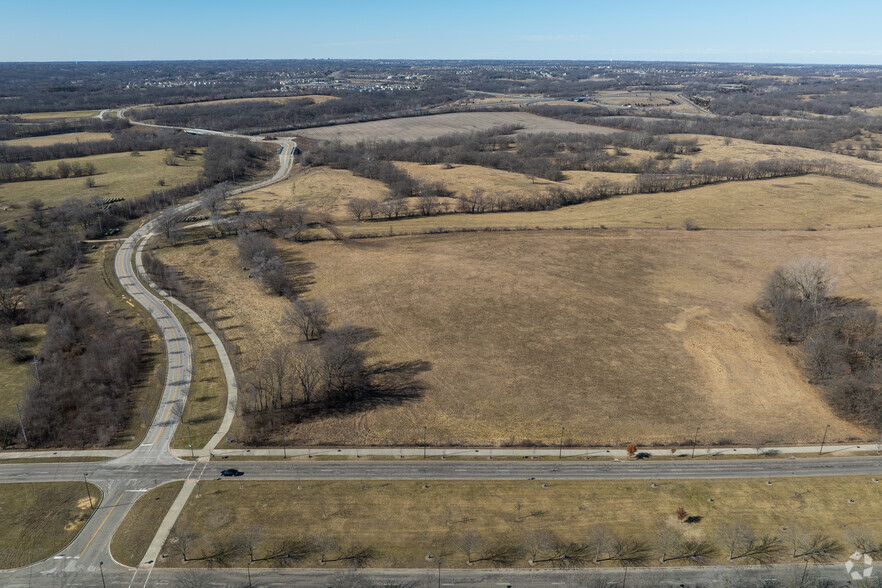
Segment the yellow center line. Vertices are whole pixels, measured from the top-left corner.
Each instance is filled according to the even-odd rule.
[[[131,277],[136,294],[146,302],[145,307],[149,304],[158,314],[163,315],[163,319],[170,329],[174,330],[174,326],[167,316],[172,312],[164,305],[156,302],[157,298],[143,285],[138,278],[134,275],[125,277]],[[161,436],[170,415],[171,410],[180,390],[180,384],[175,384],[174,392],[166,414],[160,429],[152,444],[156,444]],[[176,372],[173,377],[178,381],[180,380],[181,365],[179,360],[179,364],[175,369]],[[175,348],[177,353],[180,354],[180,344],[175,337]]]
[[[123,494],[120,495],[116,502],[110,510],[107,515],[84,548],[80,555],[80,557],[83,555],[108,519],[122,498]]]

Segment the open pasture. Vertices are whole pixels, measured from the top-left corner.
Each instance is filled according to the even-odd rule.
[[[335,324],[347,322],[377,331],[367,345],[370,361],[403,362],[426,361],[432,369],[417,376],[424,389],[417,398],[353,413],[318,417],[287,429],[277,443],[415,444],[426,434],[431,444],[557,443],[564,426],[567,443],[613,445],[687,442],[701,425],[701,443],[816,443],[828,422],[832,440],[868,438],[872,433],[832,414],[815,387],[809,384],[796,363],[794,350],[776,343],[769,327],[752,308],[772,268],[805,255],[824,258],[840,270],[842,295],[863,297],[876,307],[882,303],[877,290],[882,269],[880,229],[814,232],[698,231],[544,231],[477,233],[298,244],[278,243],[285,253],[312,264],[312,284],[303,295],[324,300]],[[279,322],[287,301],[267,294],[242,271],[232,240],[162,250],[161,257],[203,283],[200,295],[209,299],[243,351],[244,369],[289,335]]]
[[[92,141],[109,140],[113,137],[110,133],[98,132],[76,132],[74,133],[67,133],[15,139],[0,142],[4,145],[11,146],[21,146],[40,147],[62,143],[80,143]]]
[[[40,199],[48,206],[54,206],[70,198],[89,199],[95,196],[99,198],[112,197],[135,198],[161,188],[157,182],[163,178],[168,187],[194,181],[202,170],[202,155],[191,155],[187,159],[177,158],[177,165],[169,166],[164,163],[168,150],[142,151],[137,157],[127,152],[66,159],[68,163],[76,162],[81,164],[92,163],[97,171],[93,177],[96,185],[91,188],[87,186],[85,177],[9,183],[0,185],[0,222],[29,214],[25,204],[32,199]],[[50,171],[58,165],[57,159],[33,164],[37,170]]]

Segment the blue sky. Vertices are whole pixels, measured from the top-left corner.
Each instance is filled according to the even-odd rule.
[[[268,0],[247,2],[188,0],[111,1],[99,0],[0,0],[0,14],[4,22],[0,39],[0,61],[28,61],[307,58],[387,58],[637,60],[882,64],[882,36],[877,32],[882,19],[882,3],[878,0],[825,2],[784,0],[694,1],[663,0],[622,2],[585,0],[519,1],[482,0],[400,1]]]

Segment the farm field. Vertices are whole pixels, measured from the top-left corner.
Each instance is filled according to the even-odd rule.
[[[202,155],[192,155],[187,159],[177,158],[177,166],[168,166],[163,162],[168,152],[163,150],[141,152],[140,156],[132,156],[129,152],[91,156],[65,160],[82,164],[91,163],[95,165],[96,175],[92,176],[97,184],[94,188],[87,187],[85,177],[8,183],[0,186],[0,201],[3,207],[0,211],[0,222],[28,214],[25,204],[32,199],[40,199],[48,206],[54,206],[70,198],[89,199],[93,196],[135,198],[160,188],[157,183],[159,179],[164,179],[169,187],[194,180],[202,170]],[[57,166],[57,159],[34,164],[35,170],[48,170]]]
[[[523,112],[464,112],[383,120],[304,129],[282,134],[324,141],[340,140],[345,143],[355,143],[362,141],[430,139],[449,134],[484,130],[503,125],[514,124],[523,126],[519,133],[551,132],[558,133],[588,133],[607,134],[620,132],[606,127],[580,124],[543,117]]]
[[[111,133],[97,132],[76,132],[74,133],[68,133],[24,138],[0,141],[0,144],[11,146],[26,146],[39,147],[61,143],[73,143],[106,140],[110,140],[112,137]]]
[[[852,551],[847,532],[881,532],[882,506],[876,498],[879,485],[864,477],[822,478],[760,479],[680,481],[662,481],[653,489],[648,481],[551,481],[544,485],[542,481],[430,481],[427,489],[421,481],[322,482],[318,481],[200,481],[177,522],[177,528],[195,535],[188,552],[190,559],[251,535],[256,537],[255,557],[266,556],[279,541],[302,539],[341,545],[325,554],[329,561],[350,547],[373,550],[368,567],[410,568],[435,567],[439,557],[444,567],[465,568],[469,563],[459,547],[463,534],[472,533],[492,544],[524,545],[531,532],[549,531],[564,542],[589,543],[595,530],[603,528],[620,536],[643,539],[651,551],[644,565],[660,566],[661,553],[657,539],[660,529],[680,531],[691,539],[708,541],[716,548],[709,561],[728,563],[725,545],[717,536],[721,526],[737,519],[758,532],[780,537],[782,549],[777,561],[792,562],[788,533],[795,529],[827,535],[839,544],[843,559]],[[159,563],[163,566],[203,567],[211,563],[203,561],[182,562],[173,534],[162,551],[171,555]],[[317,568],[321,555],[313,551],[292,565]],[[523,551],[512,558],[511,567],[528,567],[529,555]],[[123,529],[130,537],[148,533],[131,531],[142,522],[128,518]],[[249,558],[244,551],[226,564],[244,568]],[[677,523],[676,508],[683,507],[693,523]],[[153,501],[154,490],[137,502]],[[327,561],[330,567],[346,566],[346,562]],[[271,562],[255,562],[254,567],[279,564]],[[476,562],[476,567],[491,567],[490,562]]]
[[[85,486],[82,481],[63,483],[13,483],[0,485],[0,503],[3,507],[0,511],[0,569],[17,568],[50,557],[65,547],[75,537],[94,511],[91,507]],[[93,504],[97,506],[101,498],[101,492],[96,486],[89,484]]]
[[[770,328],[751,308],[772,268],[805,255],[824,258],[841,271],[841,294],[866,298],[875,307],[882,305],[878,287],[882,267],[882,229],[809,232],[703,231],[528,231],[434,235],[300,245],[278,242],[286,257],[313,264],[306,296],[324,300],[336,325],[347,321],[379,333],[367,346],[370,361],[427,361],[432,368],[416,377],[425,388],[416,399],[383,405],[360,413],[321,417],[289,428],[279,443],[414,444],[426,434],[432,444],[557,443],[563,426],[567,441],[578,444],[677,443],[691,439],[696,425],[701,425],[703,443],[815,443],[824,428],[817,423],[831,423],[830,440],[864,439],[871,433],[832,415],[816,387],[809,385],[796,364],[794,350],[772,340]],[[268,295],[242,271],[232,240],[162,249],[159,256],[202,284],[201,293],[224,318],[219,325],[234,334],[246,367],[287,336],[279,322],[286,300]],[[235,440],[245,435],[238,420],[231,435]]]

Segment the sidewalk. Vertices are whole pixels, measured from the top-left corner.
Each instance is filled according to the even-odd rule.
[[[615,458],[627,458],[627,451],[622,448],[580,448],[572,447],[556,448],[547,446],[534,448],[512,447],[500,448],[418,447],[394,448],[312,447],[257,449],[215,449],[209,453],[214,457],[276,457],[280,458],[295,457],[419,457],[445,458],[466,457],[510,457]],[[752,447],[716,447],[698,446],[694,448],[694,457],[799,455],[820,455],[822,450],[819,445],[806,446]],[[877,452],[882,450],[882,445],[875,443],[863,444],[832,444],[824,446],[822,454],[826,456],[863,452]],[[637,448],[637,456],[670,457],[693,456],[693,448],[689,446],[673,448]],[[172,451],[178,457],[188,457],[190,452],[182,450]],[[202,457],[209,455],[207,450],[195,450],[195,456]]]

